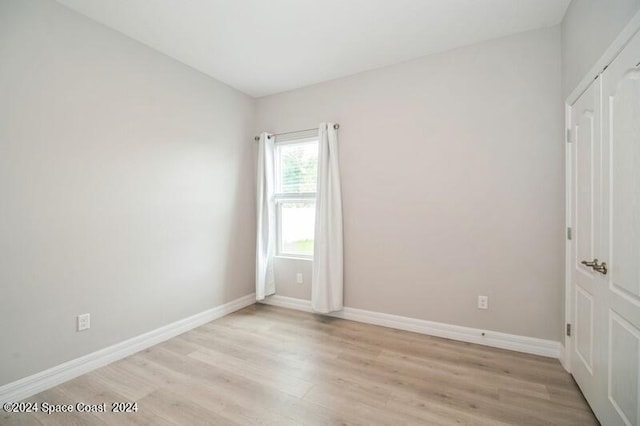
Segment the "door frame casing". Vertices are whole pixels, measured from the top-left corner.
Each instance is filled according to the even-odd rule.
[[[629,42],[640,30],[640,11],[638,11],[620,33],[600,58],[565,100],[565,135],[564,139],[565,149],[565,308],[565,324],[573,324],[572,299],[571,251],[574,239],[568,240],[566,233],[568,228],[573,228],[572,219],[571,185],[572,173],[572,160],[573,144],[568,139],[572,125],[571,118],[572,106],[589,87],[594,81],[619,54]],[[572,373],[571,363],[572,337],[567,336],[563,325],[564,344],[561,350],[560,361],[567,372]]]

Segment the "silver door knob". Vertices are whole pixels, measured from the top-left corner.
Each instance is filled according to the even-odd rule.
[[[606,262],[602,262],[601,264],[593,266],[593,269],[598,272],[604,274],[602,275],[606,275],[608,271]]]

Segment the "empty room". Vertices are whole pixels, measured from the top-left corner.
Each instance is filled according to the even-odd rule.
[[[640,425],[640,0],[0,0],[0,425]]]

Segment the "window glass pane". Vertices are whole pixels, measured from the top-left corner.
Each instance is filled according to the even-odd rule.
[[[281,223],[281,253],[313,256],[315,217],[315,200],[304,201],[282,201],[280,205]]]
[[[318,145],[317,142],[309,142],[310,143],[291,144],[278,147],[279,162],[278,179],[278,186],[277,191],[281,193],[316,193]]]

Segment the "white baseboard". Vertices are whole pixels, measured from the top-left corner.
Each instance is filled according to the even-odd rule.
[[[50,388],[152,346],[250,305],[255,304],[255,292],[222,305],[202,312],[116,344],[59,365],[0,387],[0,404],[7,402],[15,402],[36,394]]]
[[[365,310],[346,307],[341,312],[329,314],[331,316],[371,324],[377,325],[439,337],[532,354],[555,358],[560,358],[561,352],[561,342],[509,334],[417,319]],[[261,303],[308,312],[312,312],[310,300],[274,295],[265,299]]]

